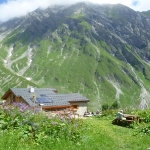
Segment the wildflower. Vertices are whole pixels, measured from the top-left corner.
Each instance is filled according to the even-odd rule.
[[[42,110],[40,108],[36,107],[34,109],[34,113],[38,113]]]
[[[62,120],[62,122],[65,122],[66,121],[64,116],[62,116],[61,115],[60,120]]]
[[[24,110],[22,109],[20,109],[20,112],[24,112]]]
[[[56,122],[52,122],[52,125],[56,125],[58,123]]]
[[[28,120],[26,120],[22,123],[24,124],[28,123]]]
[[[8,110],[9,109],[7,105],[6,107],[5,105],[4,110]]]
[[[74,117],[71,115],[69,115],[69,118],[72,119]]]
[[[48,119],[52,119],[52,115],[50,115],[49,114]]]
[[[6,106],[2,109],[4,109],[6,113],[10,113],[10,108]]]
[[[69,116],[68,118],[68,124],[72,123],[71,122],[71,118]]]
[[[13,104],[13,108],[18,108],[22,110],[26,110],[28,107],[29,106],[23,103],[18,103],[14,102]]]

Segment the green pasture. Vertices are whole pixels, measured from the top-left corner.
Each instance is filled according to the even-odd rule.
[[[138,114],[143,118],[143,122],[140,124],[136,123],[130,126],[123,126],[113,125],[112,122],[115,116],[113,112],[111,113],[105,112],[103,116],[96,116],[79,119],[74,119],[69,123],[67,119],[65,123],[62,124],[61,122],[57,120],[59,122],[53,126],[52,123],[55,118],[51,120],[47,119],[43,116],[39,115],[27,114],[27,117],[25,118],[18,114],[18,110],[15,116],[14,113],[6,113],[6,114],[1,111],[1,116],[0,114],[1,119],[0,124],[1,131],[0,132],[0,149],[3,150],[63,150],[113,150],[111,149],[118,150],[145,150],[150,147],[150,110],[146,111],[139,111]],[[31,122],[39,126],[37,129],[34,129]],[[26,118],[29,121],[25,125],[21,124],[25,121]],[[15,119],[10,118],[8,114],[12,115]]]

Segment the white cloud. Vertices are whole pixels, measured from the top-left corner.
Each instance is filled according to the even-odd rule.
[[[150,10],[150,0],[138,0],[138,4],[137,5],[132,7],[132,9],[134,9],[136,11],[145,11]]]
[[[107,3],[111,4],[120,3],[129,7],[137,11],[149,10],[150,8],[150,0],[124,0],[126,1],[120,0],[68,0],[64,2],[64,0],[9,0],[5,3],[0,5],[0,21],[6,21],[12,18],[17,17],[23,16],[27,14],[28,12],[32,12],[33,11],[39,7],[44,8],[48,7],[49,5],[58,4],[69,4],[78,2],[83,1],[87,1],[95,3],[104,4],[102,3]],[[138,2],[138,5],[134,6],[133,5],[132,6],[133,2]]]

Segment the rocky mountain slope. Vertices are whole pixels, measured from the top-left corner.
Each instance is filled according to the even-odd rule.
[[[137,12],[127,7],[120,4],[114,5],[97,5],[89,3],[80,3],[70,6],[51,6],[44,10],[38,9],[24,17],[11,20],[4,23],[0,24],[0,63],[1,71],[0,82],[1,94],[3,94],[8,87],[25,87],[28,85],[43,87],[51,87],[56,88],[61,92],[79,92],[91,100],[89,106],[94,109],[99,109],[104,104],[108,104],[110,105],[116,101],[120,103],[121,107],[132,107],[149,108],[150,104],[150,23],[149,12]]]

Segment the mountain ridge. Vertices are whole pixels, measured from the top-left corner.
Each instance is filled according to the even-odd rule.
[[[143,109],[149,108],[150,102],[149,103],[150,91],[149,85],[150,77],[150,66],[149,62],[150,58],[150,49],[149,45],[150,39],[150,19],[140,12],[137,12],[127,7],[120,4],[114,5],[101,5],[82,3],[78,3],[78,4],[66,6],[51,6],[44,10],[38,9],[24,17],[14,19],[1,24],[0,25],[0,65],[12,72],[12,75],[18,75],[23,77],[36,86],[45,87],[52,87],[57,88],[61,92],[79,92],[90,99],[91,99],[90,106],[91,109],[99,109],[103,104],[107,103],[110,105],[116,101],[123,107],[139,107]],[[6,88],[0,87],[2,88],[1,93],[3,93]],[[9,88],[9,84],[5,87]]]

